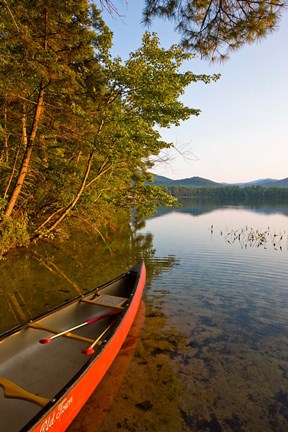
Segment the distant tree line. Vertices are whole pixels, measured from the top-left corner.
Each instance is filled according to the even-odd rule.
[[[238,202],[253,201],[257,200],[275,202],[284,201],[288,201],[288,188],[272,187],[251,186],[245,187],[234,186],[212,187],[198,187],[176,186],[171,186],[164,189],[173,196],[177,198],[210,198],[214,200],[236,201]]]

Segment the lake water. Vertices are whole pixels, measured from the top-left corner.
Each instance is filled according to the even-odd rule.
[[[40,312],[81,291],[109,279],[140,258],[144,257],[147,267],[147,285],[139,314],[134,327],[123,349],[99,387],[70,427],[68,432],[111,432],[115,431],[160,432],[201,431],[288,432],[288,206],[248,208],[236,206],[214,206],[208,203],[195,205],[186,201],[180,209],[160,209],[140,230],[120,233],[120,241],[112,239],[109,245],[95,246],[95,240],[88,235],[83,247],[83,239],[71,238],[67,249],[48,244],[37,245],[33,251],[16,251],[10,260],[0,262],[1,288],[0,320],[3,327]]]
[[[151,258],[152,262],[169,262],[166,268],[154,276],[145,293],[146,319],[133,359],[120,389],[99,431],[155,431],[162,432],[195,431],[288,432],[288,422],[288,229],[287,208],[245,208],[237,207],[213,208],[208,205],[203,207],[188,205],[179,209],[159,211],[155,217],[147,221],[143,234],[152,233],[155,252]],[[93,412],[83,410],[82,418],[73,425],[71,432],[89,431],[88,412],[93,419]],[[97,406],[97,401],[105,391],[101,388],[92,407]]]

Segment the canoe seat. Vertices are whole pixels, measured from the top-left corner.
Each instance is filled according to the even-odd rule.
[[[2,387],[4,391],[4,396],[7,398],[20,399],[34,403],[41,407],[43,407],[51,400],[39,396],[29,392],[19,386],[13,382],[5,378],[1,377],[0,378],[0,387]]]
[[[64,330],[57,330],[49,327],[43,326],[42,325],[35,322],[31,322],[33,323],[29,323],[28,326],[30,328],[47,331],[49,333],[58,334],[62,332]],[[61,336],[76,340],[90,343],[94,341],[93,339],[87,338],[74,333],[68,332],[64,334]]]
[[[96,296],[93,300],[89,300],[84,298],[81,301],[88,303],[105,307],[110,307],[114,309],[124,309],[124,305],[128,300],[128,298],[121,297],[110,295],[105,294],[101,294]]]

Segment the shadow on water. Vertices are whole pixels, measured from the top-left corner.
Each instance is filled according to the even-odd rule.
[[[58,305],[67,300],[99,285],[126,271],[129,267],[143,258],[147,264],[147,281],[165,269],[174,265],[174,257],[168,257],[153,261],[155,251],[153,247],[153,236],[149,234],[139,234],[128,225],[122,226],[104,242],[92,232],[74,231],[69,238],[62,239],[57,242],[39,242],[28,249],[20,249],[12,251],[4,260],[0,260],[0,333],[32,318]]]

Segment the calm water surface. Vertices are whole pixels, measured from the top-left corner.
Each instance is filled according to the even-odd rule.
[[[146,321],[137,350],[123,384],[106,419],[100,428],[101,432],[112,430],[143,431],[244,431],[262,432],[267,431],[288,432],[288,300],[288,220],[284,209],[248,209],[242,208],[202,209],[188,207],[171,211],[164,210],[148,221],[142,233],[152,233],[156,253],[153,260],[157,261],[169,256],[173,259],[173,266],[154,278],[146,291]]]
[[[95,249],[95,241],[87,237],[86,246],[79,249],[78,239],[74,239],[66,253],[46,245],[32,253],[16,252],[12,266],[7,262],[0,263],[2,296],[0,314],[2,327],[17,319],[60,301],[113,276],[141,257],[145,258],[148,271],[148,279],[143,302],[134,327],[120,354],[99,387],[69,429],[70,432],[157,431],[162,432],[199,431],[288,432],[288,426],[288,206],[259,208],[229,207],[217,208],[208,204],[199,206],[186,203],[182,208],[159,211],[137,234],[130,234],[128,243],[112,241],[108,249]]]

